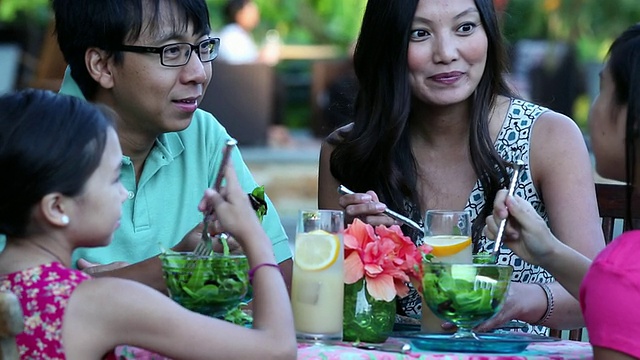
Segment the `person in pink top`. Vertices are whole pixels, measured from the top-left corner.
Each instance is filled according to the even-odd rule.
[[[487,218],[485,232],[489,238],[495,238],[501,219],[508,218],[507,226],[504,233],[506,245],[525,260],[544,267],[575,297],[579,299],[590,341],[593,346],[595,360],[640,359],[640,313],[636,308],[640,300],[640,265],[636,258],[640,252],[640,230],[626,231],[614,240],[591,261],[586,257],[560,242],[526,201],[518,197],[508,196],[506,190],[501,190],[495,198],[493,214]],[[608,58],[600,75],[600,92],[591,109],[589,118],[590,132],[593,151],[596,161],[596,171],[604,177],[625,182],[628,188],[626,223],[631,224],[631,196],[640,186],[640,58],[640,23],[630,27],[618,37],[610,47]]]
[[[116,114],[104,106],[94,105],[81,99],[47,91],[29,89],[0,97],[0,226],[0,233],[7,235],[6,248],[0,255],[0,291],[11,291],[19,298],[24,314],[24,330],[17,338],[21,359],[89,359],[112,358],[115,346],[126,344],[172,358],[191,359],[295,359],[297,351],[291,308],[281,304],[289,302],[287,290],[277,265],[270,242],[238,181],[231,163],[225,169],[226,186],[218,192],[207,188],[198,207],[201,212],[214,211],[220,227],[236,237],[248,256],[253,287],[254,328],[244,327],[189,311],[160,292],[138,282],[114,277],[93,278],[78,270],[71,269],[71,258],[74,248],[104,246],[110,243],[121,216],[121,205],[128,195],[120,180],[122,153],[113,123]]]

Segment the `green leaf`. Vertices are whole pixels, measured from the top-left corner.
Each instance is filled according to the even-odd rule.
[[[249,198],[259,220],[261,223],[267,212],[267,205],[265,197],[265,191],[264,186],[258,186],[249,194]]]
[[[204,284],[205,278],[205,273],[207,270],[207,262],[196,259],[191,259],[195,264],[195,266],[192,272],[188,282],[185,286],[190,289],[197,289],[201,288]],[[190,264],[186,264],[186,266],[194,266]],[[181,266],[185,266],[184,264]]]

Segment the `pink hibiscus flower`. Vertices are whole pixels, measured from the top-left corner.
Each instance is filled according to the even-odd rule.
[[[407,284],[412,278],[421,279],[421,271],[422,257],[432,251],[431,247],[424,245],[420,247],[416,247],[408,236],[404,236],[399,226],[395,225],[388,227],[380,225],[375,228],[357,219],[345,229],[344,238],[345,258],[344,263],[346,284],[352,284],[365,277],[368,291],[372,297],[378,300],[391,301],[397,296],[403,297],[408,294]]]

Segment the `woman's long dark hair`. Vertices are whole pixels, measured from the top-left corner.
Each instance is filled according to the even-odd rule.
[[[615,100],[618,105],[628,105],[626,124],[625,151],[625,162],[627,190],[627,209],[625,219],[625,223],[629,230],[632,226],[631,198],[634,190],[633,185],[635,181],[636,141],[640,136],[640,23],[630,27],[618,37],[610,47],[608,66],[613,80],[615,92]]]
[[[411,149],[408,122],[410,116],[412,95],[409,82],[407,58],[411,27],[418,0],[368,0],[354,55],[354,67],[359,83],[359,91],[356,99],[354,124],[352,128],[328,140],[336,147],[331,156],[331,172],[336,179],[355,191],[362,192],[373,189],[379,196],[380,200],[396,211],[406,214],[404,202],[408,200],[417,206],[421,203],[417,187],[417,164]],[[506,52],[492,0],[475,0],[488,41],[487,63],[478,87],[472,96],[469,147],[474,170],[481,183],[487,206],[481,209],[473,225],[473,240],[479,239],[486,218],[490,213],[495,194],[506,185],[508,177],[505,162],[496,151],[489,133],[489,116],[498,95],[513,96],[503,77],[506,66]]]

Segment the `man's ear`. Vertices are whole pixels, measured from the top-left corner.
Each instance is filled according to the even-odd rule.
[[[112,61],[111,62],[112,56],[102,49],[94,48],[88,48],[85,54],[85,63],[90,75],[95,81],[99,83],[101,87],[108,89],[112,88],[114,83],[111,69]]]

